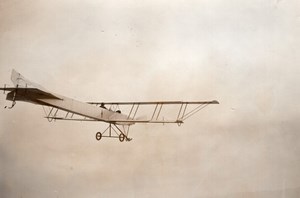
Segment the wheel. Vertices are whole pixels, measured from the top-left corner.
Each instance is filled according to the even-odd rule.
[[[122,143],[125,139],[125,135],[121,133],[119,136],[120,143],[121,141]]]
[[[97,141],[101,140],[102,136],[101,132],[97,132],[96,135],[96,140],[99,140]]]

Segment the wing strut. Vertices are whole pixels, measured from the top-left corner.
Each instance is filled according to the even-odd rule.
[[[132,104],[132,106],[130,110],[130,114],[129,112],[127,119],[131,119],[129,118],[134,119],[135,119],[135,117],[139,108],[140,104]],[[133,116],[131,118],[131,116],[133,112]]]
[[[209,103],[205,104],[200,104],[196,107],[186,113],[188,105],[188,103],[184,104],[182,104],[179,111],[177,118],[179,120],[184,121],[198,112],[203,109],[207,106],[209,105]],[[183,105],[184,107],[183,113],[182,111]]]

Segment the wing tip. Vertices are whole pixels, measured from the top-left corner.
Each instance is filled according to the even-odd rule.
[[[216,100],[214,100],[210,103],[215,104],[221,104]]]

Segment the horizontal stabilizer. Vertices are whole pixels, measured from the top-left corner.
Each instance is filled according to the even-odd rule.
[[[51,93],[41,90],[37,88],[25,88],[7,87],[3,87],[5,88],[0,88],[0,90],[8,91],[12,92],[17,91],[19,97],[20,96],[25,95],[31,97],[31,98],[42,99],[59,99],[59,100],[63,99]]]
[[[20,100],[22,98],[26,97],[32,99],[62,99],[61,97],[55,94],[48,91],[40,85],[36,83],[32,82],[13,69],[11,75],[11,80],[13,83],[15,87],[6,87],[0,88],[0,90],[8,91],[13,93],[9,93],[12,95],[16,94],[17,95],[11,97],[14,97],[10,99],[12,99],[15,97],[16,100]]]

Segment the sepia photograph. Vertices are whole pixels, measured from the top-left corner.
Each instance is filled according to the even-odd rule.
[[[300,198],[300,126],[298,122],[300,117],[300,38],[300,1],[294,0],[147,0],[143,1],[129,0],[120,1],[110,0],[32,0],[25,1],[0,0],[0,198],[102,198],[146,198],[150,197],[235,198]]]

